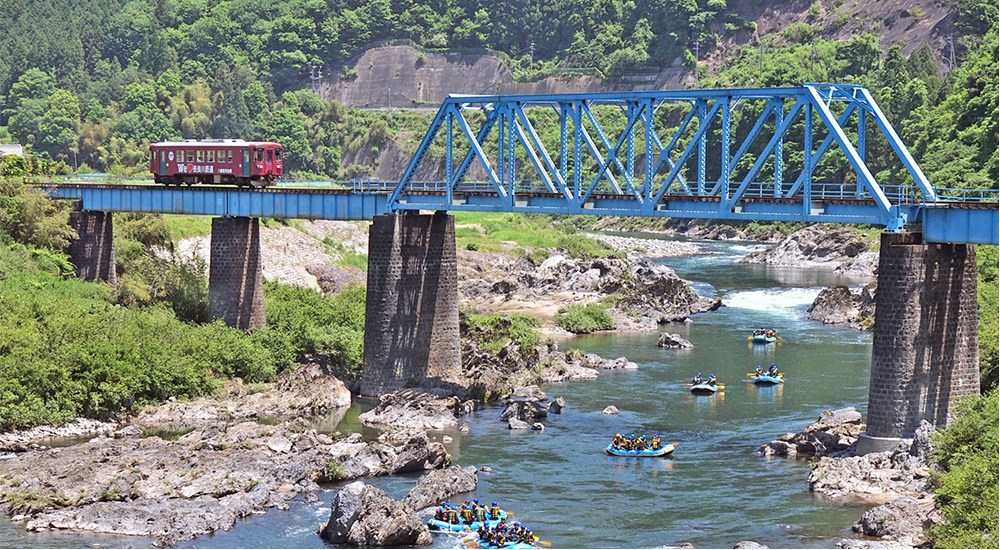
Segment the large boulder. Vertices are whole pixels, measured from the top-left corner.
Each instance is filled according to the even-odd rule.
[[[923,494],[921,498],[904,497],[866,511],[858,522],[852,527],[855,532],[885,540],[894,540],[912,546],[922,544],[924,536],[924,529],[932,525],[939,516],[935,511],[933,498]]]
[[[320,528],[319,535],[325,540],[334,544],[357,546],[399,547],[406,546],[426,546],[431,544],[432,536],[423,521],[409,505],[395,501],[379,489],[356,481],[342,489],[332,502],[330,519]]]
[[[665,333],[660,334],[658,343],[658,347],[669,349],[682,349],[693,348],[694,346],[691,342],[685,339],[678,334]]]
[[[835,286],[824,289],[816,298],[807,311],[809,319],[827,324],[848,324],[854,328],[861,330],[872,330],[874,319],[876,282],[872,282],[856,292],[845,286]]]
[[[536,419],[546,417],[548,413],[548,406],[542,404],[536,401],[512,401],[502,413],[500,419],[503,420],[515,419],[530,423]]]
[[[444,469],[431,471],[421,477],[403,500],[403,503],[408,505],[415,510],[420,510],[430,506],[437,505],[450,499],[453,495],[474,491],[477,486],[478,480],[476,467],[472,466],[463,469],[457,465]]]
[[[849,451],[865,428],[861,415],[852,407],[834,410],[825,410],[816,422],[806,428],[803,432],[787,434],[758,448],[756,453],[761,456],[786,456],[809,455],[821,456],[833,453],[844,453]]]

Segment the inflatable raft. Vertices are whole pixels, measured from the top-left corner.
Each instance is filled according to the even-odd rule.
[[[773,336],[759,335],[754,335],[749,338],[753,344],[766,344],[773,343],[777,341],[777,337]]]
[[[492,543],[485,543],[479,540],[478,544],[479,548],[486,549],[497,549],[501,548],[506,550],[509,549],[515,550],[536,548],[534,546],[525,542],[509,542],[500,548]]]
[[[755,376],[752,380],[754,384],[763,385],[772,385],[784,382],[780,374],[778,377],[768,375],[764,375],[759,375]]]
[[[427,521],[428,527],[433,530],[452,532],[463,532],[476,531],[482,526],[482,522],[476,521],[469,523],[460,522],[456,524],[452,524],[448,522],[432,518]],[[501,509],[500,515],[500,519],[495,520],[487,519],[486,522],[487,526],[492,528],[498,525],[501,521],[507,517],[507,513]]]
[[[675,450],[675,444],[670,444],[655,450],[651,449],[637,450],[632,450],[618,449],[610,445],[606,448],[606,452],[611,455],[617,456],[636,457],[656,457],[668,455]]]
[[[702,383],[693,385],[690,389],[691,393],[698,394],[709,394],[716,393],[719,389],[719,385],[710,385],[706,383]]]

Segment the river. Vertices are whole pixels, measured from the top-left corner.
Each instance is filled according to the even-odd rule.
[[[561,415],[549,415],[544,432],[507,430],[497,406],[486,407],[463,419],[472,427],[468,434],[450,430],[449,451],[458,465],[488,466],[493,472],[480,474],[477,493],[456,498],[497,501],[554,548],[612,548],[661,547],[688,541],[698,548],[731,548],[739,540],[751,540],[776,548],[832,547],[867,508],[863,503],[829,499],[811,494],[807,488],[808,461],[784,458],[764,459],[753,454],[758,445],[812,423],[824,409],[853,406],[865,413],[871,353],[871,335],[806,320],[806,310],[821,288],[833,284],[862,284],[824,269],[781,268],[733,263],[754,247],[745,243],[701,242],[709,254],[660,260],[695,285],[700,294],[721,296],[726,308],[696,316],[693,323],[668,325],[665,330],[679,333],[696,346],[688,350],[660,350],[656,345],[658,333],[605,333],[562,340],[561,349],[574,348],[612,358],[624,355],[641,366],[638,371],[603,372],[598,380],[546,385],[549,397],[563,396],[568,404]],[[274,511],[239,522],[233,530],[197,538],[179,547],[200,548],[322,548],[328,546],[314,533],[328,517],[335,486],[324,488],[317,503],[294,502],[288,511]],[[0,547],[148,546],[150,540],[77,534],[31,534],[4,517],[0,521]],[[671,458],[636,459],[607,456],[603,449],[615,432],[661,435],[665,442],[680,442]],[[784,385],[760,388],[746,382],[746,373],[774,362],[787,376]],[[716,395],[692,396],[685,385],[697,373],[715,374],[726,389]],[[399,499],[414,485],[415,475],[366,480]],[[783,340],[774,346],[751,346],[746,335],[759,326],[778,328]],[[357,414],[372,404],[356,403],[338,427],[358,431]],[[466,547],[461,537],[436,535],[434,548]],[[617,417],[600,414],[610,404],[622,411]]]

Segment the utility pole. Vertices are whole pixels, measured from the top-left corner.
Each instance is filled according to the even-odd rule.
[[[759,44],[760,58],[760,64],[759,75],[763,75],[764,67],[764,46],[761,42],[761,44]]]
[[[533,66],[533,56],[535,51],[536,45],[536,43],[532,40],[529,45],[529,50],[530,62]]]
[[[311,81],[310,87],[314,92],[319,93],[320,89],[320,85],[322,77],[322,65],[311,65],[310,81]]]
[[[387,87],[387,107],[390,111],[391,109],[391,88]]]

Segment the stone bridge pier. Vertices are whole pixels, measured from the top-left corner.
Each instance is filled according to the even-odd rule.
[[[78,277],[87,281],[103,281],[113,285],[117,284],[113,239],[113,218],[111,212],[74,210],[70,213],[69,224],[78,234],[78,238],[70,243],[68,253],[71,261],[76,268],[76,273]]]
[[[867,426],[857,445],[858,454],[894,449],[901,439],[911,437],[924,419],[939,428],[944,427],[953,415],[955,398],[979,392],[978,315],[975,245],[922,243],[921,233],[883,233],[881,239]]]
[[[432,215],[413,213],[375,216],[370,229],[363,369],[360,381],[360,394],[365,395],[378,395],[428,380],[443,384],[461,372],[461,349],[458,319],[457,269],[454,217],[444,212],[438,212]]]
[[[221,319],[229,326],[244,330],[265,324],[265,317],[260,246],[259,219],[246,217],[224,217],[212,219],[209,277],[209,314],[212,319]]]

